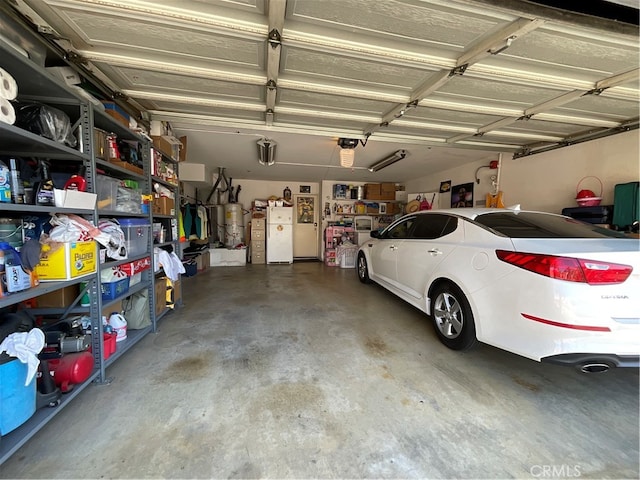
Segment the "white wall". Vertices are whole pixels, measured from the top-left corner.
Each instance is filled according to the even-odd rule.
[[[603,182],[602,205],[612,205],[615,184],[638,181],[640,177],[639,162],[639,134],[637,130],[616,135],[514,160],[506,159],[503,163],[501,178],[501,185],[507,204],[520,203],[523,208],[560,213],[564,207],[575,207],[576,186],[584,176],[596,176]],[[601,191],[597,179],[585,179],[579,187],[592,190],[597,194]]]
[[[640,141],[639,130],[620,134],[514,160],[511,154],[503,154],[500,183],[506,205],[521,204],[521,208],[560,213],[563,208],[575,206],[576,186],[583,177],[590,175],[598,177],[603,183],[603,205],[613,204],[614,184],[640,180],[639,145]],[[234,187],[241,186],[240,202],[245,210],[250,210],[253,199],[266,199],[273,195],[281,198],[285,187],[289,187],[294,195],[299,193],[300,185],[310,185],[312,194],[318,194],[322,232],[328,220],[337,218],[324,218],[325,201],[332,205],[333,184],[363,185],[364,182],[331,180],[320,183],[306,182],[269,182],[252,180],[234,179]],[[488,163],[484,161],[458,167],[408,181],[405,185],[406,193],[439,191],[440,182],[450,180],[453,185],[474,182],[474,201],[484,203],[484,197],[492,190],[491,177],[498,171],[487,168]],[[599,192],[599,183],[593,179],[586,179],[580,186]],[[439,208],[447,208],[450,204],[450,194],[441,194]],[[185,193],[195,197],[195,191],[185,183]],[[208,195],[209,191],[199,190],[199,198]],[[476,170],[480,183],[475,182]]]
[[[520,204],[523,209],[528,209],[560,213],[563,208],[577,206],[575,200],[577,183],[585,176],[596,176],[603,182],[602,205],[613,204],[614,184],[640,180],[639,147],[640,139],[638,129],[612,136],[513,160],[511,154],[503,154],[500,183],[505,205]],[[477,168],[488,164],[484,161],[459,167],[407,182],[406,192],[434,191],[438,189],[441,181],[451,180],[453,185],[470,182],[475,182],[474,175]],[[477,173],[481,184],[474,184],[474,201],[483,200],[491,188],[490,176],[497,171],[484,168]],[[596,194],[601,193],[598,180],[589,178],[583,181],[580,188],[592,189]],[[442,195],[440,208],[450,206],[450,195]]]

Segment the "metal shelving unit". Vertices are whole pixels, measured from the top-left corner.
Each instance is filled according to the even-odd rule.
[[[0,42],[0,66],[10,73],[17,81],[20,101],[37,100],[63,110],[82,128],[88,128],[90,124],[88,107],[66,86],[51,77],[40,67],[18,53]],[[14,126],[0,122],[0,155],[7,156],[45,158],[67,163],[80,164],[90,167],[92,160],[90,152],[82,152]],[[44,407],[37,410],[32,417],[19,427],[3,436],[0,445],[0,464],[4,461],[35,434],[54,416],[100,375],[99,369],[101,350],[93,349],[94,369],[87,380],[62,396],[60,404],[56,407]],[[67,281],[42,282],[36,287],[3,296],[0,300],[0,308],[4,309],[45,294],[82,282],[89,282],[95,295],[98,275],[97,272]],[[0,216],[19,219],[28,214],[72,213],[80,216],[91,217],[96,213],[93,209],[80,209],[49,207],[21,204],[0,204]],[[94,302],[86,309],[92,318],[92,332],[101,329],[98,302]]]
[[[0,66],[12,75],[18,83],[19,101],[37,101],[59,108],[69,115],[74,127],[78,129],[82,151],[77,150],[14,126],[0,122],[0,155],[7,156],[45,158],[63,162],[70,162],[85,167],[88,192],[96,192],[96,167],[117,178],[137,179],[145,192],[151,192],[149,140],[134,133],[80,97],[66,85],[53,78],[41,67],[9,46],[0,37]],[[90,293],[90,305],[86,307],[73,305],[64,309],[31,309],[31,315],[46,314],[76,313],[87,314],[91,317],[92,345],[94,368],[89,378],[81,384],[75,385],[71,391],[62,395],[60,404],[56,407],[44,407],[37,410],[32,417],[19,427],[3,436],[0,445],[0,465],[31,438],[52,418],[90,384],[108,382],[105,369],[112,364],[156,327],[154,296],[153,267],[144,271],[140,282],[132,287],[125,294],[107,301],[102,300],[100,284],[100,270],[148,257],[153,261],[153,239],[150,231],[145,253],[125,260],[98,264],[97,272],[67,281],[51,282],[42,282],[36,287],[0,297],[0,310],[66,287],[85,282]],[[129,331],[127,339],[118,343],[117,351],[107,359],[103,359],[102,310],[145,288],[148,292],[149,303],[148,307],[152,325],[144,329]],[[142,142],[143,175],[94,157],[95,149],[93,127],[115,133],[120,138]],[[90,218],[96,225],[100,218],[136,217],[152,219],[151,213],[131,214],[118,211],[101,211],[97,209],[77,209],[0,203],[0,216],[19,219],[28,214],[70,213]],[[26,29],[24,35],[32,35]]]
[[[172,237],[169,241],[158,243],[154,243],[153,247],[163,247],[172,246],[177,255],[180,255],[180,243],[178,226],[180,211],[180,187],[179,182],[173,183],[166,180],[156,175],[152,175],[150,178],[151,183],[157,183],[173,192],[174,196],[174,215],[158,214],[151,212],[150,219],[153,226],[154,220],[169,220],[169,223],[175,221],[177,235]],[[176,178],[178,178],[179,170],[179,162],[170,157],[163,152],[158,150],[162,157],[161,161],[172,165]],[[166,306],[156,317],[156,322],[172,310]],[[154,263],[153,268],[155,275],[162,275],[162,270],[156,271]]]

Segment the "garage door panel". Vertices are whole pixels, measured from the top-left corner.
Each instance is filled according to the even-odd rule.
[[[288,17],[298,22],[327,27],[348,32],[374,34],[381,38],[392,39],[400,37],[404,40],[433,44],[437,46],[460,46],[469,43],[509,18],[506,14],[500,15],[485,9],[483,13],[466,11],[439,4],[428,4],[424,2],[392,2],[386,1],[372,2],[364,0],[326,0],[315,2],[304,0],[289,1]]]
[[[129,68],[118,68],[117,70],[122,77],[126,79],[132,89],[157,90],[161,89],[168,92],[172,91],[189,96],[194,95],[221,98],[241,99],[246,101],[255,100],[264,100],[264,86],[254,85],[187,76],[178,74]]]
[[[86,38],[88,43],[98,49],[110,46],[123,46],[129,48],[132,53],[144,58],[150,55],[180,55],[184,62],[190,58],[215,60],[224,63],[262,68],[264,64],[264,40],[221,35],[217,32],[204,32],[193,29],[181,28],[174,25],[163,25],[133,18],[114,17],[95,13],[70,10],[65,13],[69,23]]]
[[[462,102],[480,103],[484,101],[495,102],[505,105],[510,105],[515,108],[521,108],[538,103],[544,98],[551,98],[563,94],[566,90],[558,88],[551,88],[501,81],[488,80],[465,74],[460,77],[454,77],[439,90],[437,99],[441,94],[444,98],[453,99]]]
[[[425,71],[414,68],[369,61],[359,58],[335,55],[335,54],[292,48],[283,48],[283,57],[281,61],[281,72],[283,76],[289,74],[315,78],[317,81],[332,82],[336,81],[362,86],[374,86],[378,88],[404,90],[408,92],[425,77]]]
[[[588,38],[583,35],[572,35],[567,32],[548,31],[543,28],[516,39],[504,54],[510,63],[516,57],[522,59],[523,69],[527,63],[530,70],[550,70],[559,75],[571,77],[577,72],[596,78],[627,70],[638,66],[638,48],[624,48],[619,44],[610,43],[599,39],[595,33],[593,38]]]
[[[312,92],[287,89],[281,89],[279,94],[278,101],[280,106],[308,108],[316,108],[320,107],[325,108],[352,113],[362,113],[378,115],[393,105],[392,103],[365,99],[341,96]]]

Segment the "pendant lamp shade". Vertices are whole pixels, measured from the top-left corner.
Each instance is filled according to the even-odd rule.
[[[348,149],[342,148],[339,153],[340,159],[340,165],[343,167],[349,168],[353,166],[354,162],[354,158],[355,150],[354,148]]]

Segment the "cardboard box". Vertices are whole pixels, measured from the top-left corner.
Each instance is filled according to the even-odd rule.
[[[181,136],[183,137],[179,137],[180,143],[181,141],[181,146],[179,154],[179,161],[181,162],[185,162],[187,158],[187,137],[185,136]]]
[[[119,265],[119,268],[129,276],[132,276],[139,273],[151,268],[151,257],[146,257],[141,259]]]
[[[144,175],[144,171],[143,169],[132,164],[128,162],[117,159],[109,158],[109,163],[110,163],[125,169],[141,175]]]
[[[153,146],[165,155],[175,161],[179,161],[180,153],[180,148],[182,144],[178,138],[166,135],[161,136],[151,136],[153,142]]]
[[[76,299],[79,294],[79,284],[75,284],[63,288],[37,297],[36,301],[39,308],[66,308]]]
[[[121,108],[113,102],[102,102],[105,107],[105,112],[115,120],[126,128],[129,129],[129,115]]]
[[[56,78],[65,82],[69,86],[79,85],[82,81],[81,76],[74,70],[70,67],[64,66],[62,67],[47,67],[46,71]]]
[[[199,271],[206,270],[210,265],[210,255],[209,251],[205,251],[196,257],[195,258],[197,266],[197,270]]]
[[[400,213],[401,213],[401,203],[397,203],[393,202],[395,203],[387,203],[386,206],[386,214],[389,215],[394,215]]]
[[[166,306],[166,299],[167,281],[166,277],[160,277],[155,279],[155,315],[158,316],[165,310]]]
[[[380,195],[379,199],[382,200],[395,200],[395,183],[381,183],[380,186]]]
[[[52,251],[42,252],[40,262],[36,267],[36,272],[40,281],[53,281],[68,280],[80,277],[96,272],[98,261],[97,250],[95,241],[88,241],[84,242],[78,242],[64,243],[58,248]]]
[[[211,267],[222,266],[246,266],[247,249],[241,249],[215,248],[209,250],[209,264]]]
[[[75,190],[68,190],[54,189],[54,199],[56,207],[82,209],[94,209],[96,204],[97,197],[96,193],[83,192]]]
[[[367,183],[366,185],[365,183],[365,199],[370,200],[379,200],[381,195],[380,184],[371,184]]]
[[[152,203],[152,213],[160,215],[175,215],[175,203],[174,199],[166,197],[159,196],[156,194]]]

